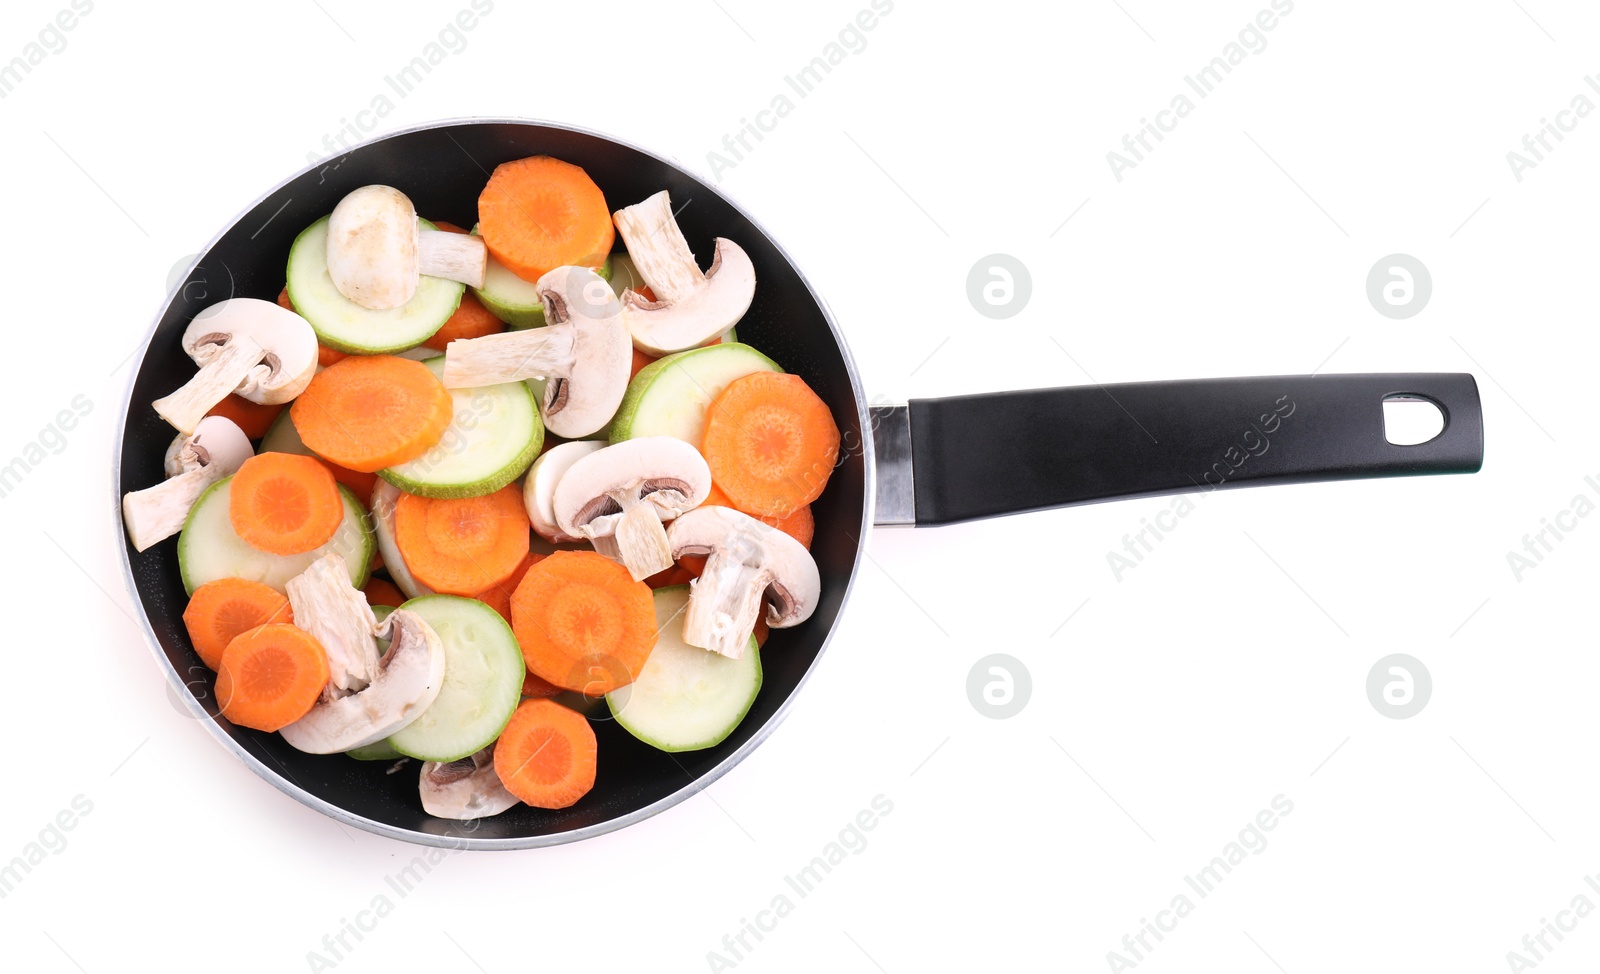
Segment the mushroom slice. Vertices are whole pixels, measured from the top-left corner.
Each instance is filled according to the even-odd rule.
[[[668,192],[661,191],[641,202],[617,211],[612,217],[636,268],[656,299],[648,300],[629,287],[622,295],[624,317],[635,345],[644,353],[659,356],[703,345],[735,325],[748,309],[755,289],[755,271],[749,256],[736,242],[718,236],[710,268],[703,274],[673,214]]]
[[[330,699],[327,694],[302,718],[279,731],[290,745],[308,753],[331,754],[382,741],[413,721],[433,703],[442,685],[446,657],[439,636],[418,614],[405,609],[396,609],[379,624],[373,635],[391,640],[389,649],[378,662],[374,681],[360,692]]]
[[[223,416],[202,418],[191,435],[179,434],[168,449],[163,463],[167,479],[160,484],[124,495],[122,502],[123,522],[136,551],[142,552],[181,530],[193,505],[211,485],[235,472],[253,453],[249,439],[237,425]]]
[[[338,553],[328,553],[285,584],[295,624],[313,636],[323,648],[328,658],[330,678],[324,692],[325,698],[336,698],[363,690],[377,679],[379,657],[374,636],[377,620],[362,591],[353,587],[345,560]]]
[[[694,447],[672,436],[656,436],[626,440],[581,457],[562,473],[555,486],[551,506],[558,528],[569,536],[593,540],[597,551],[624,564],[636,581],[673,566],[664,523],[703,503],[710,490],[711,476],[705,460]]]
[[[424,762],[421,769],[419,787],[423,810],[434,817],[465,821],[497,815],[521,802],[507,791],[494,769],[493,759],[494,743],[467,757],[447,763]]]
[[[559,444],[545,451],[531,466],[524,480],[524,500],[533,530],[541,537],[553,543],[564,543],[584,540],[581,536],[569,535],[563,532],[557,523],[553,506],[553,499],[556,485],[567,470],[580,459],[607,447],[605,441],[577,440]]]
[[[767,620],[772,629],[798,625],[813,614],[820,594],[820,575],[813,557],[800,543],[782,531],[731,508],[714,506],[695,509],[678,518],[667,531],[673,559],[685,555],[708,555],[703,573],[691,584],[691,596],[685,613],[683,641],[737,659],[743,655],[763,601],[768,604]]]
[[[358,188],[345,196],[334,208],[328,223],[327,268],[338,292],[362,307],[378,311],[404,306],[417,291],[420,275],[437,276],[481,288],[487,265],[487,249],[481,238],[472,235],[421,229],[411,200],[402,192],[390,186],[374,184]]]
[[[197,314],[186,329],[181,342],[183,350],[200,366],[200,371],[177,391],[152,403],[158,414],[181,432],[192,433],[211,408],[233,392],[258,404],[281,404],[298,396],[308,385],[317,368],[317,338],[310,324],[301,316],[272,302],[253,298],[232,298],[211,306]]]
[[[599,431],[615,414],[629,383],[633,351],[620,305],[609,284],[591,268],[567,265],[547,272],[537,283],[548,325],[448,343],[442,382],[448,388],[469,388],[534,378],[548,378],[540,411],[547,429],[564,438],[579,439]]]

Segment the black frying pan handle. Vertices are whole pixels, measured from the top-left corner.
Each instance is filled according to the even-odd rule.
[[[997,393],[911,401],[909,414],[916,525],[934,525],[1097,501],[1231,487],[1377,477],[1477,472],[1483,460],[1483,431],[1480,401],[1474,377],[1464,373],[1402,373],[1228,378],[1115,384]],[[1413,445],[1394,445],[1386,439],[1382,403],[1396,398],[1419,398],[1433,402],[1444,415],[1444,429],[1430,441]]]

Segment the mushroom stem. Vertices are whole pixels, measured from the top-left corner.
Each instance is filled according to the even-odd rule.
[[[622,563],[622,557],[620,545],[614,535],[607,534],[605,535],[597,535],[588,539],[597,553],[615,562]]]
[[[152,487],[125,495],[122,502],[124,524],[136,551],[141,552],[180,531],[193,505],[209,486],[228,474],[214,467],[197,467]]]
[[[626,494],[620,497],[613,493],[612,497],[624,506],[625,512],[615,523],[613,535],[618,553],[617,559],[628,569],[634,580],[641,581],[658,572],[671,568],[674,563],[659,509],[652,501],[634,499],[636,495]]]
[[[419,230],[418,243],[418,274],[443,278],[477,287],[483,287],[487,264],[487,248],[480,236],[436,230]]]
[[[202,365],[198,373],[175,392],[154,402],[155,411],[180,432],[190,434],[211,408],[237,389],[261,363],[265,354],[261,345],[247,336],[234,335],[225,344],[210,347],[218,349]],[[265,375],[272,370],[263,367]]]
[[[329,552],[287,583],[286,588],[296,624],[316,638],[326,652],[331,677],[324,691],[324,699],[334,699],[363,690],[376,679],[379,659],[374,635],[377,620],[363,593],[352,586],[344,558],[336,553]]]
[[[448,344],[442,382],[446,388],[471,388],[533,378],[567,378],[572,367],[577,330],[565,325],[550,325],[545,327],[507,332],[471,339],[453,341]]]
[[[746,564],[734,554],[720,550],[712,551],[699,578],[691,582],[691,596],[684,614],[683,640],[688,644],[716,652],[731,659],[742,658],[760,610],[768,580],[767,573]]]
[[[614,221],[641,276],[660,303],[674,304],[687,299],[704,285],[705,276],[699,269],[696,259],[673,215],[668,191],[662,190],[641,202],[621,209],[614,214]]]
[[[192,435],[176,437],[165,458],[164,469],[168,479],[154,486],[125,494],[122,503],[124,525],[136,551],[142,552],[159,542],[180,532],[194,504],[211,485],[235,472],[253,453],[249,440],[233,421],[221,417],[207,417]]]

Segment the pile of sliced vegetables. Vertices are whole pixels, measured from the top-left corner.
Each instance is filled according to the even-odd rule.
[[[403,191],[379,185],[358,188],[295,239],[277,301],[233,297],[199,313],[181,338],[199,373],[153,406],[179,432],[165,458],[166,481],[123,497],[124,525],[139,552],[174,537],[188,604],[183,617],[197,655],[214,672],[222,716],[237,725],[280,734],[298,750],[370,760],[421,759],[420,801],[430,815],[464,820],[497,814],[519,804],[565,809],[591,790],[599,757],[587,714],[602,696],[616,722],[641,741],[670,752],[718,745],[748,713],[762,686],[759,650],[769,630],[804,623],[820,599],[810,504],[824,492],[841,437],[830,411],[808,386],[733,333],[754,296],[755,269],[742,247],[718,237],[709,272],[701,270],[663,192],[614,211],[582,168],[542,155],[499,165],[481,193],[472,231],[419,218]]]

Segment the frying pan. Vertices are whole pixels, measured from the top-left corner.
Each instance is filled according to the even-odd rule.
[[[877,524],[932,525],[1111,499],[1259,484],[1478,471],[1482,461],[1482,423],[1476,384],[1467,374],[1323,375],[1186,380],[984,394],[869,408],[855,366],[828,309],[781,247],[737,205],[669,160],[610,137],[562,125],[511,119],[475,119],[436,122],[373,141],[299,173],[260,198],[213,241],[169,299],[152,328],[124,402],[113,475],[116,496],[160,482],[163,454],[174,433],[148,404],[186,382],[195,368],[179,345],[184,326],[203,308],[228,296],[274,297],[282,285],[287,252],[295,236],[357,186],[385,182],[411,195],[419,214],[471,226],[478,193],[496,164],[532,155],[549,154],[585,168],[615,208],[669,189],[682,230],[705,264],[713,237],[727,236],[747,250],[758,272],[755,299],[738,326],[740,337],[805,379],[830,409],[842,433],[841,457],[814,511],[817,526],[813,551],[824,584],[815,614],[799,627],[773,631],[763,656],[764,684],[750,712],[725,742],[711,749],[670,755],[644,744],[609,720],[593,720],[601,756],[594,790],[570,809],[551,811],[523,806],[471,824],[434,819],[420,809],[415,769],[386,775],[386,763],[304,754],[278,736],[233,726],[223,719],[180,619],[186,599],[171,541],[139,553],[124,543],[125,579],[159,661],[179,699],[221,743],[279,790],[343,823],[402,840],[457,848],[508,849],[550,845],[592,837],[639,821],[691,796],[732,768],[774,731],[825,648],[860,566],[863,534]],[[1423,445],[1395,446],[1385,439],[1382,402],[1394,398],[1426,399],[1445,415],[1443,431]]]

